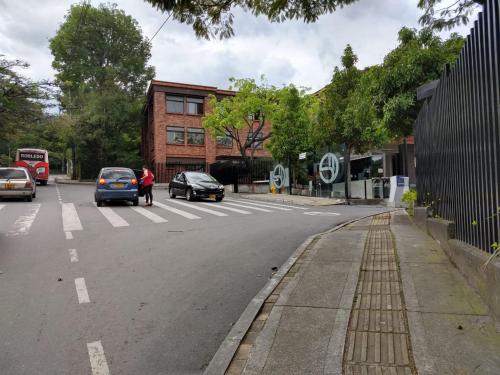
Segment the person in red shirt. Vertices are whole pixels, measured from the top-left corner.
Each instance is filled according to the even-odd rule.
[[[153,200],[152,189],[154,182],[154,174],[150,171],[146,165],[144,165],[143,168],[143,175],[141,179],[141,181],[145,195],[146,202],[145,206],[152,206],[153,204]]]

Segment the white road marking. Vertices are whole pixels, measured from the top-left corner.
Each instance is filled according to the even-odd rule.
[[[4,208],[6,206],[4,205],[0,205],[0,210]]]
[[[202,204],[213,207],[217,207],[218,209],[222,209],[238,213],[245,214],[252,214],[251,212],[234,208],[225,206],[220,204],[221,203],[213,204],[205,202],[202,202]]]
[[[75,263],[79,261],[78,256],[76,249],[68,249],[70,256],[70,261],[71,263]]]
[[[104,353],[103,347],[100,340],[95,342],[89,343],[87,345],[92,372],[93,375],[109,375],[110,373]]]
[[[76,279],[75,280],[75,284],[79,302],[80,304],[85,303],[89,303],[90,301],[84,278],[78,278]]]
[[[27,235],[39,211],[41,204],[33,204],[29,205],[27,209],[29,211],[25,214],[20,216],[15,222],[12,229],[7,233],[7,236],[12,237],[22,235]]]
[[[304,210],[306,210],[310,208],[294,206],[292,205],[280,204],[272,202],[263,201],[248,199],[245,198],[239,201],[249,201],[259,203],[265,203],[271,206],[285,207],[288,208]]]
[[[96,207],[110,223],[113,227],[122,227],[129,226],[129,223],[125,221],[125,220],[109,207]],[[96,206],[96,204],[94,201],[94,205]]]
[[[257,203],[242,201],[243,200],[226,199],[226,201],[234,202],[239,203],[247,204],[248,205],[261,207],[270,208],[278,210],[287,211],[291,211],[293,210],[289,208],[277,207],[271,207],[267,204],[263,203]]]
[[[165,223],[169,221],[160,216],[144,208],[140,207],[129,207],[131,208],[138,213],[149,219],[155,223]]]
[[[156,206],[166,210],[182,216],[188,219],[200,219],[202,218],[198,216],[182,210],[172,207],[166,205],[158,202],[156,202],[152,203]]]
[[[181,201],[173,199],[170,199],[171,202],[188,207],[214,215],[222,217],[224,216],[228,216],[227,214],[209,209],[201,207],[197,205],[188,203]]]
[[[83,230],[82,226],[75,207],[73,203],[63,203],[62,206],[63,229],[65,232],[78,231]]]
[[[316,212],[310,211],[312,212],[304,212],[305,215],[316,216],[338,216],[342,215],[340,213],[330,212]]]
[[[67,231],[66,230],[65,235],[67,240],[69,240],[73,239],[73,236],[71,232]]]
[[[274,211],[266,209],[253,206],[239,204],[231,202],[225,202],[225,204],[226,204],[239,207],[255,210],[263,212],[274,212]]]

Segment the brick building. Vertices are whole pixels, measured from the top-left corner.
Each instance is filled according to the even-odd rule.
[[[147,93],[147,103],[145,107],[146,120],[142,130],[142,155],[145,161],[153,167],[155,171],[157,182],[168,182],[175,173],[181,170],[197,170],[210,171],[210,166],[217,161],[230,159],[237,160],[241,159],[240,153],[235,142],[229,136],[222,136],[214,137],[202,127],[202,119],[204,114],[210,111],[208,95],[212,94],[220,99],[230,96],[235,95],[235,91],[221,90],[215,87],[152,80]],[[254,158],[270,157],[270,155],[261,142],[255,142]],[[266,123],[262,132],[267,135],[270,130],[270,124]],[[243,141],[248,135],[248,131],[244,129],[239,137]]]

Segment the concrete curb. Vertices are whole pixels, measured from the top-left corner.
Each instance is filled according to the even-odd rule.
[[[221,375],[225,373],[231,362],[235,353],[266,299],[270,296],[276,287],[301,255],[315,239],[315,238],[338,230],[346,226],[358,221],[384,213],[397,211],[393,209],[374,214],[368,215],[347,221],[325,231],[309,236],[294,252],[251,301],[222,343],[202,375]]]

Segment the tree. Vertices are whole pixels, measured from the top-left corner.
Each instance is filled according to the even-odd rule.
[[[151,44],[143,37],[137,22],[114,5],[100,5],[96,8],[86,4],[74,4],[70,9],[56,35],[50,41],[50,47],[54,57],[53,66],[57,72],[56,81],[61,91],[60,101],[62,107],[75,123],[70,128],[73,134],[66,137],[73,152],[75,161],[80,164],[82,177],[90,178],[95,176],[100,168],[105,165],[117,165],[138,166],[141,162],[139,154],[140,132],[142,121],[141,111],[144,103],[144,93],[148,83],[154,77],[154,68],[146,65],[151,55]]]
[[[197,37],[208,39],[217,35],[221,38],[231,38],[234,34],[232,26],[234,17],[232,12],[233,8],[240,7],[256,16],[261,15],[265,16],[272,22],[281,22],[294,19],[300,19],[307,23],[315,22],[321,15],[333,12],[338,8],[354,3],[359,0],[324,0],[302,1],[264,0],[152,0],[144,0],[161,11],[169,13],[177,21],[191,25]]]
[[[298,157],[301,152],[306,152],[312,150],[312,144],[310,136],[310,131],[312,124],[316,117],[319,106],[319,102],[316,96],[306,95],[304,90],[300,90],[292,85],[290,85],[278,91],[277,96],[277,106],[271,118],[273,132],[267,145],[274,159],[279,160],[288,161],[292,170],[297,163]]]
[[[231,78],[230,80],[234,86],[233,87],[236,91],[235,95],[219,100],[213,95],[210,98],[210,104],[212,111],[204,116],[202,122],[204,127],[214,136],[228,136],[236,143],[241,156],[247,168],[252,171],[254,156],[257,147],[271,136],[271,132],[264,134],[263,132],[266,122],[270,121],[274,112],[277,107],[277,91],[274,87],[263,84],[259,85],[252,79],[237,79]]]
[[[469,21],[469,17],[476,9],[484,4],[486,0],[457,0],[448,5],[438,9],[436,9],[444,0],[419,0],[418,7],[424,10],[424,13],[419,20],[419,23],[424,26],[436,30],[440,31],[444,29],[451,29],[461,24],[467,24]],[[438,15],[436,18],[436,12]]]
[[[331,83],[325,87],[321,94],[321,104],[317,124],[313,129],[313,138],[317,146],[328,146],[334,144],[344,144],[344,176],[346,201],[350,200],[351,166],[350,156],[352,152],[363,153],[375,146],[382,144],[386,140],[386,135],[377,118],[370,91],[378,71],[376,68],[361,71],[356,68],[357,57],[349,44],[344,51],[341,68],[335,67]]]

